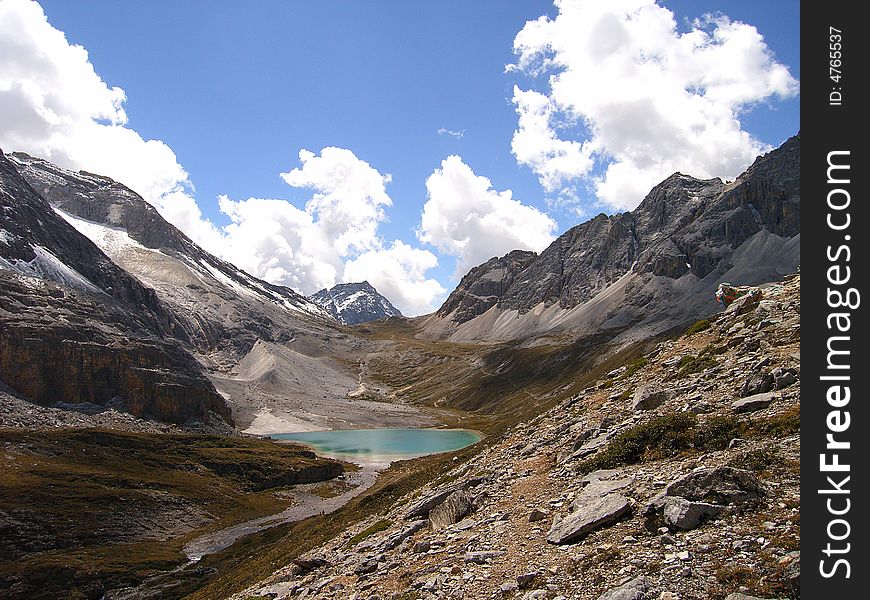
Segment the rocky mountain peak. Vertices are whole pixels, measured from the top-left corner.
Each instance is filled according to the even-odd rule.
[[[308,299],[317,304],[332,315],[337,320],[345,324],[352,325],[387,318],[393,316],[402,316],[400,311],[393,306],[387,298],[378,293],[376,289],[368,281],[338,284],[329,289],[320,290]]]
[[[671,304],[667,311],[689,320],[725,274],[755,284],[794,270],[799,262],[799,243],[789,244],[790,239],[799,239],[800,211],[799,179],[800,139],[798,134],[757,160],[733,182],[727,183],[718,178],[704,180],[676,172],[654,187],[635,210],[610,216],[603,213],[566,231],[539,255],[513,252],[472,269],[434,316],[454,324],[435,323],[432,330],[452,335],[458,327],[489,311],[516,311],[520,317],[538,307],[570,310],[595,300],[602,305],[581,319],[591,331],[607,321],[624,325],[662,312],[664,302]],[[516,327],[506,325],[495,314],[469,329],[471,338],[485,338],[498,321],[501,336],[514,337],[539,332],[555,319],[564,326],[565,318],[548,313],[550,320],[516,321]],[[740,251],[747,243],[756,245],[752,251]]]

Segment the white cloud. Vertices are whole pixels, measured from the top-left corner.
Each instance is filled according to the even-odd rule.
[[[440,128],[435,131],[440,135],[449,135],[457,139],[463,138],[465,133],[465,129],[459,130],[452,130],[444,128]]]
[[[443,300],[446,290],[435,280],[426,278],[427,271],[436,267],[438,263],[436,256],[429,251],[413,247],[398,240],[394,240],[389,248],[371,250],[345,263],[344,280],[351,282],[367,280],[383,295],[387,297],[403,314],[410,316],[433,312]]]
[[[224,196],[219,199],[219,208],[232,221],[224,229],[220,255],[246,271],[272,282],[287,285],[307,295],[342,282],[369,281],[405,314],[414,315],[433,310],[444,290],[436,280],[426,278],[426,272],[437,266],[437,258],[430,251],[414,248],[395,239],[388,247],[378,235],[379,224],[386,218],[383,207],[393,204],[384,187],[391,180],[344,148],[326,147],[317,155],[305,149],[299,152],[301,166],[281,175],[290,186],[313,190],[313,194],[302,210],[284,200],[251,198],[236,202]]]
[[[718,16],[696,20],[688,32],[678,33],[673,13],[651,0],[614,0],[606,3],[588,0],[557,0],[558,15],[553,19],[543,17],[527,23],[513,41],[518,63],[507,68],[535,76],[549,74],[546,93],[515,87],[513,99],[519,118],[511,147],[518,162],[532,168],[548,192],[567,186],[592,182],[599,199],[614,209],[632,209],[651,187],[676,170],[702,177],[734,177],[767,147],[742,129],[738,118],[749,106],[775,97],[786,98],[797,94],[798,83],[773,56],[755,27]],[[595,159],[605,163],[603,174],[592,176]]]
[[[217,234],[215,228],[203,219],[194,199],[192,186],[185,171],[170,148],[160,140],[145,140],[135,131],[125,126],[128,119],[123,107],[126,97],[122,88],[108,86],[95,71],[84,48],[69,44],[64,34],[50,25],[41,7],[30,0],[3,0],[0,4],[0,144],[4,149],[22,151],[44,158],[70,169],[83,169],[107,175],[131,187],[159,209],[166,218],[201,243],[215,242]]]
[[[513,198],[510,189],[500,192],[493,189],[488,178],[476,175],[458,156],[453,155],[443,160],[441,166],[428,177],[426,183],[428,198],[424,206],[418,238],[445,253],[457,257],[457,274],[461,274],[494,256],[500,256],[514,249],[542,250],[552,242],[556,223],[544,213]]]

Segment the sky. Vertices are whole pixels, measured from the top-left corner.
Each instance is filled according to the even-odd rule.
[[[799,1],[616,0],[498,1],[441,0],[427,3],[263,0],[254,4],[223,0],[120,2],[113,0],[0,0],[0,147],[4,152],[25,151],[67,167],[105,174],[133,188],[201,246],[257,276],[307,294],[338,283],[367,279],[407,316],[435,310],[471,267],[514,249],[544,250],[559,234],[601,212],[611,214],[636,208],[651,187],[675,171],[702,177],[734,178],[756,157],[799,131]]]

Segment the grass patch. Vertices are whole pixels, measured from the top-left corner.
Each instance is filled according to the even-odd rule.
[[[766,419],[761,420],[751,419],[747,426],[747,434],[756,437],[766,436],[785,437],[796,434],[800,432],[800,404],[793,406],[778,414]]]
[[[623,378],[628,378],[647,365],[650,362],[644,357],[640,357],[627,365],[625,370],[622,375]]]
[[[717,366],[717,360],[705,352],[696,356],[692,355],[684,356],[677,365],[677,372],[670,379],[682,379],[692,374],[697,373],[711,369]]]
[[[265,440],[204,435],[177,435],[133,433],[96,429],[40,431],[0,430],[0,512],[15,515],[14,524],[0,535],[0,588],[14,584],[23,598],[99,597],[94,590],[138,584],[142,579],[185,562],[182,544],[194,535],[282,510],[288,503],[286,485],[319,481],[342,472],[339,463],[314,457],[313,453],[296,446],[276,444]]]
[[[582,462],[578,466],[581,472],[586,473],[599,469],[609,469],[624,465],[669,457],[693,447],[698,418],[692,413],[671,413],[656,417],[647,422],[636,425],[617,435],[601,450],[594,456]]]
[[[686,331],[685,335],[689,336],[709,329],[712,324],[708,319],[701,319],[692,324]]]
[[[350,549],[362,541],[375,534],[386,530],[392,525],[392,521],[384,519],[381,519],[349,539],[346,545],[346,549]]]

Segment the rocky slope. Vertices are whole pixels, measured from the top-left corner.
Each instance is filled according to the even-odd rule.
[[[118,403],[134,414],[177,423],[193,420],[208,421],[213,413],[229,420],[231,414],[198,363],[183,345],[190,341],[179,322],[154,293],[109,260],[99,248],[58,216],[18,173],[11,162],[0,153],[0,210],[4,216],[0,226],[0,379],[15,390],[41,404],[57,403],[105,405],[110,402]]]
[[[719,282],[729,280],[751,285],[771,280],[795,269],[799,261],[800,197],[799,193],[800,135],[787,140],[781,147],[757,159],[747,171],[730,184],[717,179],[703,181],[677,172],[654,188],[635,211],[611,216],[603,214],[564,233],[538,256],[514,252],[473,269],[435,315],[421,321],[424,334],[459,340],[505,340],[568,332],[575,334],[634,326],[632,335],[638,338],[696,319]]]
[[[359,324],[395,316],[402,316],[400,311],[393,306],[387,298],[378,293],[376,289],[367,281],[356,283],[346,283],[338,284],[329,289],[323,289],[308,298],[325,310],[340,322],[349,325]]]
[[[728,310],[693,325],[682,337],[662,343],[531,421],[518,426],[424,488],[397,500],[392,506],[277,571],[270,578],[234,596],[236,600],[253,597],[290,598],[561,598],[611,600],[797,598],[799,571],[800,276],[789,277],[784,283],[766,286],[761,303],[738,300]]]

